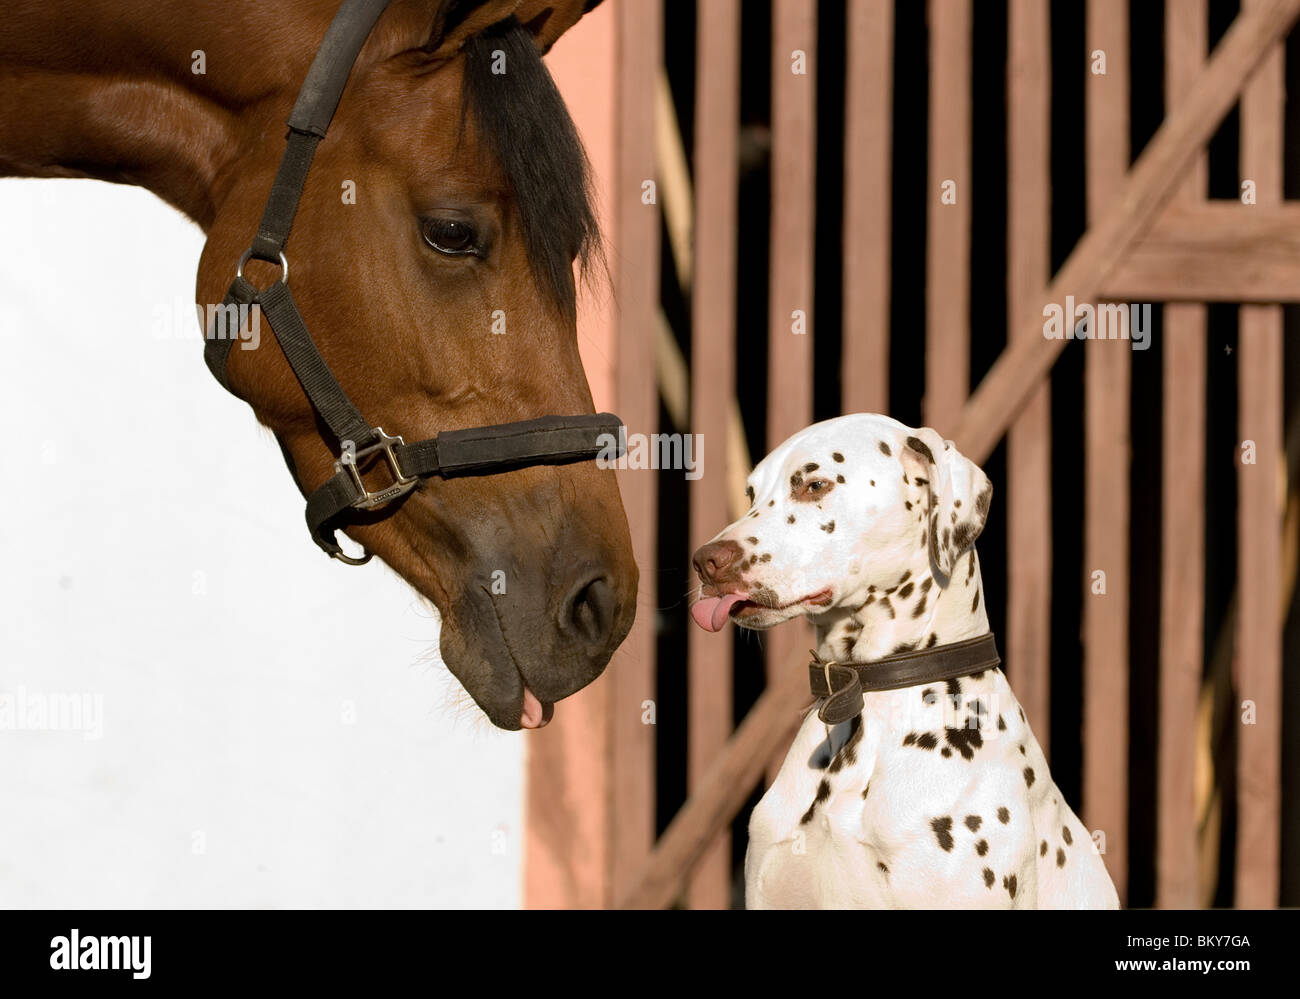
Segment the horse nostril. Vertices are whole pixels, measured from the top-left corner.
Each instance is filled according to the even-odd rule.
[[[606,577],[600,576],[578,586],[569,597],[563,613],[562,624],[586,642],[594,646],[603,646],[607,644],[611,635],[616,615],[616,602],[613,588]]]

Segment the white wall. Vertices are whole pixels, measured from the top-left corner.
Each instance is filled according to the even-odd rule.
[[[523,737],[491,729],[437,659],[437,616],[399,578],[376,562],[358,569],[329,560],[309,541],[301,501],[271,435],[256,424],[249,408],[220,389],[205,367],[192,301],[202,236],[197,228],[145,191],[85,181],[2,180],[0,184],[0,745],[0,906],[515,906],[519,904]],[[102,704],[102,732],[28,730],[4,708],[39,711],[52,694],[82,695],[78,705]]]

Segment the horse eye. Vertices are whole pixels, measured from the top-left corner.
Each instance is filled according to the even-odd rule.
[[[472,225],[461,219],[427,219],[422,222],[422,235],[428,245],[439,252],[451,256],[461,256],[478,253],[477,234]]]

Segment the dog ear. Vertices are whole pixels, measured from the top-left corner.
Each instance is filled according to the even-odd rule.
[[[445,0],[437,5],[434,28],[425,47],[435,61],[454,57],[472,36],[512,15],[532,37],[539,51],[544,55],[561,35],[602,0]]]
[[[919,483],[927,495],[928,544],[932,572],[939,587],[946,587],[960,558],[972,548],[985,525],[992,496],[992,484],[981,469],[930,428],[921,428],[906,440],[901,456],[905,471],[913,484]]]

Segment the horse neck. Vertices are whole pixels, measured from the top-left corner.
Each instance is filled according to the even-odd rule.
[[[157,18],[158,4],[141,0],[52,0],[11,6],[0,29],[0,141],[0,176],[85,177],[146,187],[207,228],[215,215],[222,175],[229,175],[244,150],[259,148],[262,134],[280,136],[270,124],[283,121],[335,5],[334,0],[300,0],[240,7],[236,18],[226,0],[195,0],[185,6],[167,4],[167,18]]]

